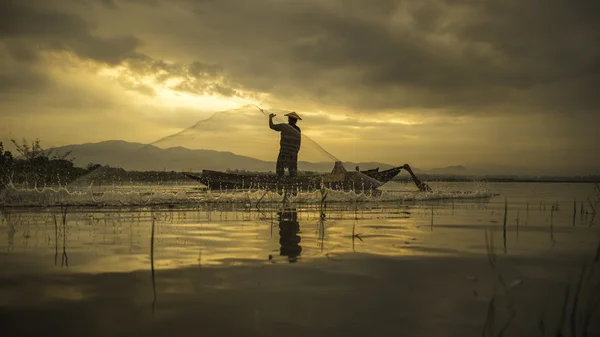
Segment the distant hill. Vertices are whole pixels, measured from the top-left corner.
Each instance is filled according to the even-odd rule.
[[[442,168],[436,168],[428,170],[422,170],[422,172],[426,172],[430,174],[434,174],[453,175],[460,175],[469,174],[469,172],[466,167],[462,166],[463,165],[459,165],[457,166],[449,166]]]
[[[57,147],[58,153],[71,152],[77,166],[85,167],[90,163],[105,165],[122,168],[131,171],[189,171],[198,172],[204,169],[223,171],[237,169],[241,170],[266,172],[275,170],[275,161],[266,161],[246,156],[237,155],[231,152],[226,152],[200,149],[196,150],[180,147],[162,149],[155,146],[117,140],[110,140],[97,143],[90,143]],[[481,164],[474,163],[467,165],[457,165],[438,168],[426,169],[412,167],[413,171],[421,177],[436,177],[442,179],[446,177],[461,177],[510,176],[515,177],[558,176],[562,174],[553,174],[552,169],[548,172],[535,172],[515,165]],[[301,171],[330,172],[333,167],[333,162],[322,162],[314,163],[301,161],[298,165]],[[379,167],[381,171],[393,167],[393,165],[377,162],[344,162],[346,170],[354,170],[357,165],[363,170]],[[589,173],[597,177],[599,170]]]
[[[76,165],[84,167],[90,163],[119,167],[126,170],[145,171],[199,171],[206,169],[224,171],[228,169],[242,169],[250,171],[275,171],[275,161],[265,161],[228,152],[201,149],[195,150],[179,147],[163,149],[151,145],[115,140],[101,142],[62,146],[57,148],[59,153],[70,151]],[[308,171],[327,172],[332,171],[333,163],[327,162],[313,163],[300,161],[298,165],[300,170]],[[345,165],[348,170],[354,170],[357,164],[361,170],[379,167],[382,170],[394,167],[384,163],[370,162],[362,163],[346,162]]]

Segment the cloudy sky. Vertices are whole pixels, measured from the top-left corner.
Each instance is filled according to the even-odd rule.
[[[299,123],[304,133],[340,159],[351,161],[378,161],[422,167],[440,167],[452,165],[509,164],[543,172],[600,173],[600,99],[596,98],[600,82],[599,2],[594,0],[345,0],[0,0],[0,140],[39,138],[48,146],[118,139],[148,143],[183,130],[215,112],[255,103],[262,107],[295,110],[305,119]],[[238,138],[231,145],[233,150],[240,139],[274,137],[268,128],[260,128],[267,120],[259,113],[259,123],[231,132],[230,126],[244,120],[233,117],[214,126]],[[222,136],[217,143],[204,140],[197,147],[228,147]],[[265,158],[276,154],[240,149],[242,154]]]

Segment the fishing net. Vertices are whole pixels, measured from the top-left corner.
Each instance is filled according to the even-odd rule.
[[[266,172],[274,171],[279,151],[280,133],[269,128],[269,114],[275,114],[273,123],[288,123],[286,114],[292,112],[280,109],[272,109],[265,110],[253,105],[235,109],[217,112],[210,117],[199,121],[192,126],[177,133],[158,140],[147,146],[174,150],[181,148],[197,151],[189,152],[190,156],[196,157],[196,163],[193,167],[197,170],[201,168],[226,171],[227,170]],[[302,132],[300,150],[298,154],[298,171],[331,172],[339,160]],[[303,120],[299,120],[297,125],[304,132]]]
[[[353,200],[360,197],[362,192],[372,192],[399,173],[399,168],[392,169],[391,176],[388,170],[369,170],[357,171],[354,164],[346,164],[314,141],[306,134],[318,127],[324,128],[312,119],[315,114],[297,112],[304,119],[297,121],[301,131],[301,146],[298,156],[298,177],[290,180],[288,169],[283,179],[275,179],[276,164],[280,148],[280,133],[269,128],[269,114],[275,114],[274,124],[288,124],[287,110],[277,109],[264,110],[254,105],[218,112],[176,133],[147,144],[127,144],[115,143],[110,151],[113,163],[92,166],[76,179],[67,181],[61,180],[52,186],[30,185],[17,186],[11,185],[0,192],[0,204],[102,204],[107,203],[141,204],[186,202],[190,200],[225,200],[231,191],[249,193],[246,197],[250,200],[264,201],[270,197],[265,194],[251,194],[258,190],[266,190],[278,194],[283,190],[292,193],[297,200],[321,200],[323,188],[338,191],[341,195],[330,194],[327,199]],[[218,198],[210,193],[218,189]]]
[[[190,127],[149,144],[140,151],[158,148],[172,152],[176,151],[185,152],[187,158],[194,158],[194,163],[187,163],[188,167],[193,167],[195,172],[202,171],[205,180],[199,180],[213,188],[243,188],[274,183],[271,179],[256,179],[245,176],[232,177],[204,171],[206,170],[233,173],[263,173],[276,171],[276,164],[280,149],[280,133],[270,128],[269,115],[274,114],[273,124],[288,124],[287,114],[293,112],[280,109],[265,110],[253,104],[236,109],[217,112],[207,119],[201,120]],[[346,167],[343,162],[307,136],[305,132],[301,132],[301,145],[297,160],[298,176],[307,177],[326,173],[330,175],[324,180],[315,179],[301,183],[304,188],[317,188],[321,186],[345,189],[363,187],[373,189],[381,186],[383,177],[377,171],[361,172],[352,167]],[[298,121],[297,125],[302,129],[306,118]]]

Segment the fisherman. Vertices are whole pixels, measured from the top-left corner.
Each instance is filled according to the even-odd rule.
[[[273,119],[276,115],[272,113],[269,116],[269,127],[272,129],[281,133],[280,144],[280,149],[276,166],[276,173],[278,177],[283,177],[286,167],[288,170],[290,177],[297,177],[297,159],[301,144],[301,129],[296,125],[298,120],[302,120],[296,112],[288,113],[284,115],[288,117],[288,123],[273,124]]]

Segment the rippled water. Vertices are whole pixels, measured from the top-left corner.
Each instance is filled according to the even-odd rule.
[[[33,188],[10,185],[0,193],[0,205],[15,207],[20,206],[58,206],[62,205],[83,206],[104,206],[127,205],[136,206],[159,205],[186,205],[216,203],[280,204],[284,196],[274,192],[258,190],[207,190],[202,184],[190,185],[186,184],[168,185],[136,184],[138,185],[94,186],[56,186]],[[360,193],[331,190],[325,190],[327,194],[326,201],[329,203],[415,201],[453,199],[470,199],[489,198],[495,194],[482,182],[464,183],[460,185],[460,189],[454,189],[453,184],[442,183],[434,184],[434,193],[422,193],[412,184],[390,182],[378,191],[365,191]],[[309,204],[320,203],[324,196],[324,191],[301,191],[285,196],[286,201],[297,204]]]
[[[37,334],[41,330],[24,322],[29,319],[63,335],[168,335],[193,329],[211,334],[250,335],[333,335],[386,335],[396,332],[427,336],[453,336],[482,335],[497,280],[489,261],[486,237],[492,239],[499,270],[510,285],[517,315],[506,334],[516,336],[532,333],[538,334],[541,314],[549,332],[558,324],[566,284],[575,283],[583,261],[592,261],[600,239],[594,207],[599,199],[593,184],[516,184],[433,183],[434,193],[415,192],[413,186],[393,183],[382,197],[332,193],[323,205],[319,195],[302,195],[284,202],[279,195],[262,196],[246,192],[224,193],[210,197],[193,186],[118,188],[84,193],[57,190],[29,191],[15,189],[3,196],[13,204],[3,208],[0,232],[7,239],[0,241],[0,319],[12,334]],[[506,297],[498,295],[495,331],[510,317]],[[105,200],[97,206],[89,206],[91,197]],[[80,324],[64,318],[68,315],[79,317]],[[53,202],[61,192],[62,207]]]

